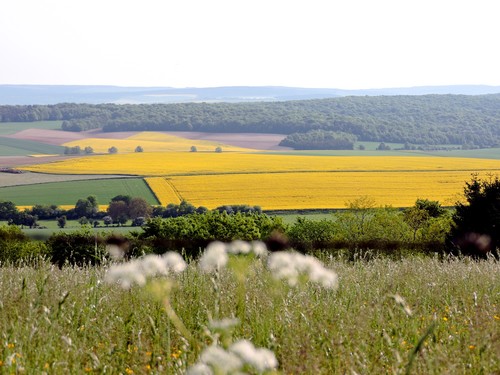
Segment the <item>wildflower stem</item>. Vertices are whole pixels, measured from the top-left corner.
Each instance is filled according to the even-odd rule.
[[[433,322],[419,340],[411,352],[409,356],[409,360],[407,365],[405,375],[409,375],[415,358],[421,349],[426,338],[432,333],[435,328],[436,324],[437,323]]]
[[[164,298],[164,305],[167,315],[172,323],[176,328],[191,344],[193,348],[196,348],[196,342],[193,336],[176,313],[171,304],[169,298]]]

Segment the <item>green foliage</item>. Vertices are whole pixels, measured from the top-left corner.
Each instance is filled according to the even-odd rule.
[[[294,133],[289,135],[280,142],[279,146],[291,147],[297,150],[353,150],[357,137],[354,135],[342,132],[319,130],[312,130],[305,133]]]
[[[84,149],[84,153],[87,154],[93,154],[94,152],[93,148],[90,146],[86,146]]]
[[[78,155],[82,153],[81,147],[79,146],[71,146],[73,147],[66,146],[64,149],[64,154],[74,155]]]
[[[46,242],[50,255],[51,262],[61,267],[66,264],[82,266],[91,264],[92,265],[100,264],[105,257],[106,253],[104,244],[96,235],[86,228],[79,231],[70,233],[61,232],[53,233]]]
[[[0,264],[10,263],[15,264],[23,261],[25,264],[47,255],[47,249],[44,243],[31,241],[21,230],[20,228],[14,225],[0,225]]]
[[[487,179],[480,179],[478,175],[473,175],[471,181],[466,183],[464,190],[465,203],[458,202],[453,217],[454,224],[448,237],[449,241],[449,250],[453,253],[460,252],[467,255],[480,258],[485,258],[489,252],[498,255],[498,248],[500,244],[500,180],[498,176],[493,177],[491,176]]]
[[[139,238],[150,241],[158,252],[163,252],[167,249],[183,247],[190,253],[196,253],[209,242],[214,240],[225,241],[231,241],[236,239],[245,240],[265,240],[275,231],[285,231],[285,226],[280,218],[261,214],[245,214],[239,213],[233,214],[221,213],[217,211],[210,211],[203,214],[192,214],[164,219],[156,218],[150,220],[142,227],[143,231]]]
[[[135,148],[135,152],[139,153],[144,152],[144,151],[143,147],[139,145],[140,146],[138,146]]]
[[[88,218],[92,218],[96,215],[99,210],[97,199],[96,195],[92,195],[84,199],[80,199],[76,202],[74,210],[75,216],[78,218],[84,217]]]
[[[302,251],[311,251],[315,249],[324,249],[330,247],[335,237],[335,230],[334,223],[330,220],[323,219],[318,221],[309,220],[303,217],[298,217],[295,223],[291,226],[287,232],[292,247]]]
[[[118,153],[118,149],[114,146],[113,146],[109,148],[108,151],[110,154],[114,154]]]
[[[8,201],[0,201],[0,220],[5,221],[7,221],[12,218],[19,213],[19,212],[14,202]]]
[[[57,220],[58,227],[62,229],[63,228],[65,227],[67,223],[67,219],[65,215],[64,215],[60,217],[59,217],[55,220]]]

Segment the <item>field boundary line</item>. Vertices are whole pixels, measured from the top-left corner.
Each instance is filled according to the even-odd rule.
[[[164,179],[169,186],[170,186],[172,190],[179,200],[181,202],[184,200],[182,196],[171,180],[170,178],[164,177]]]

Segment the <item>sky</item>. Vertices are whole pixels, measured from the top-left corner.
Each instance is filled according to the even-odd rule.
[[[238,86],[280,86],[355,89],[468,84],[500,85],[500,1],[495,0],[75,0],[2,0],[0,4],[0,84],[39,84],[193,87]]]

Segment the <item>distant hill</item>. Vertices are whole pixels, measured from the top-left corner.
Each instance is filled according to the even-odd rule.
[[[276,87],[272,86],[244,87],[181,88],[161,87],[128,87],[106,86],[73,86],[51,85],[0,85],[0,105],[23,105],[69,103],[84,103],[95,104],[108,103],[127,104],[162,103],[209,102],[247,102],[316,99],[350,96],[407,95],[446,94],[476,95],[500,93],[500,86],[463,85],[451,86],[424,86],[420,87],[352,90],[317,88]]]

